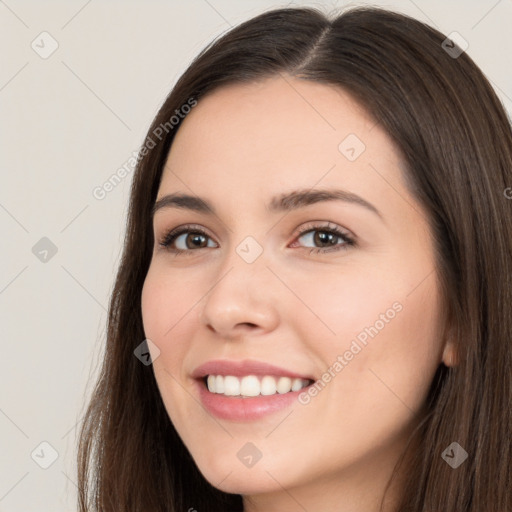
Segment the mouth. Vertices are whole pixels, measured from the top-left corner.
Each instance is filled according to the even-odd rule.
[[[221,419],[239,422],[246,422],[257,421],[268,415],[276,413],[294,405],[305,391],[316,382],[313,375],[260,361],[247,359],[245,360],[211,360],[199,366],[192,372],[191,377],[195,380],[199,397],[203,406],[212,414]]]
[[[268,375],[259,376],[255,375],[238,376],[209,374],[195,379],[198,389],[198,394],[202,404],[210,413],[220,419],[244,423],[258,421],[269,415],[277,413],[297,403],[301,394],[307,391],[316,381],[302,378]]]
[[[249,398],[261,396],[270,396],[278,394],[282,395],[286,394],[299,392],[313,384],[314,380],[307,378],[267,375],[247,375],[243,376],[225,375],[217,375],[211,374],[199,379],[209,393],[221,395],[228,397]]]

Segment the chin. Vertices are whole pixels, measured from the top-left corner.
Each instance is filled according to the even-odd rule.
[[[195,459],[196,464],[204,478],[214,487],[226,493],[247,495],[282,491],[282,487],[289,487],[290,483],[288,479],[290,476],[288,471],[284,471],[281,467],[274,464],[264,464],[262,459],[258,461],[253,467],[247,467],[238,460],[235,454],[235,460],[229,460],[233,457],[229,454],[222,456],[217,456],[216,461],[199,460]],[[287,481],[276,476],[282,474],[287,476]]]
[[[265,472],[256,472],[248,471],[246,472],[232,473],[228,476],[219,478],[218,474],[212,473],[211,478],[205,477],[210,484],[220,490],[226,493],[245,495],[253,495],[281,491],[285,485],[280,485]]]

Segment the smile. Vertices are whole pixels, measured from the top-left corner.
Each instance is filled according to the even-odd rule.
[[[221,394],[225,396],[240,396],[245,397],[268,396],[274,395],[277,393],[282,394],[299,391],[314,382],[309,379],[295,378],[285,377],[287,376],[276,377],[269,375],[262,376],[250,375],[240,377],[229,375],[208,375],[206,379],[207,388],[210,393]]]

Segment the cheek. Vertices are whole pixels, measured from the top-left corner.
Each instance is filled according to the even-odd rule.
[[[178,375],[187,345],[185,331],[195,315],[194,305],[198,305],[199,297],[193,286],[180,281],[179,276],[174,273],[163,271],[156,266],[151,265],[142,288],[141,306],[143,323],[145,335],[158,346],[160,353],[154,364],[155,373],[161,370],[162,365],[174,375]]]
[[[418,411],[423,403],[441,358],[441,335],[439,327],[439,312],[438,301],[434,294],[417,292],[407,296],[402,296],[395,304],[397,308],[385,309],[389,302],[383,302],[381,308],[373,309],[373,315],[355,336],[350,337],[352,350],[359,345],[361,349],[344,370],[346,378],[345,382],[347,387],[342,393],[360,393],[367,405],[381,411],[383,415],[387,414],[384,409],[394,410],[396,414],[408,416],[412,411]]]
[[[150,267],[142,291],[141,304],[143,323],[145,335],[159,348],[158,358],[152,355],[153,362],[152,366],[156,382],[169,417],[179,432],[183,432],[186,427],[186,419],[189,415],[190,408],[195,406],[195,402],[190,400],[190,395],[184,392],[183,383],[186,378],[184,374],[183,363],[190,347],[191,325],[196,320],[194,307],[200,298],[199,292],[195,292],[193,287],[182,281],[177,274],[167,271],[163,271],[156,266]]]
[[[322,360],[326,369],[331,368],[331,374],[342,375],[331,388],[341,402],[348,406],[357,407],[358,401],[379,408],[396,403],[400,409],[405,404],[415,411],[425,397],[435,372],[441,360],[442,341],[439,321],[440,303],[434,274],[417,287],[418,277],[413,272],[398,279],[399,272],[382,275],[367,272],[348,272],[341,277],[319,276],[313,279],[297,281],[295,290],[308,306],[309,310],[300,315],[303,331],[309,341],[308,349]],[[324,374],[327,381],[329,375]]]
[[[381,276],[372,274],[363,268],[347,268],[337,271],[327,267],[324,272],[318,272],[313,279],[310,273],[302,273],[305,277],[298,279],[297,275],[288,277],[288,282],[293,283],[293,290],[303,304],[293,303],[294,309],[300,308],[304,313],[295,317],[302,320],[304,329],[311,340],[321,338],[324,342],[316,344],[318,351],[325,347],[327,355],[349,349],[352,341],[357,338],[364,347],[364,342],[372,338],[368,330],[375,332],[375,324],[380,334],[400,313],[405,295],[397,284],[385,282]]]

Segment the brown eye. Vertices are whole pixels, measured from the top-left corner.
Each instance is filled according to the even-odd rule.
[[[202,230],[198,228],[183,227],[172,230],[166,234],[160,244],[162,246],[172,252],[179,253],[191,252],[195,249],[201,249],[213,246],[208,244],[208,240],[212,239]]]
[[[322,253],[344,249],[349,247],[355,245],[354,239],[347,234],[336,227],[330,225],[324,226],[308,226],[302,229],[300,234],[297,238],[297,240],[303,239],[305,242],[310,244],[311,250],[310,252],[320,252]]]

